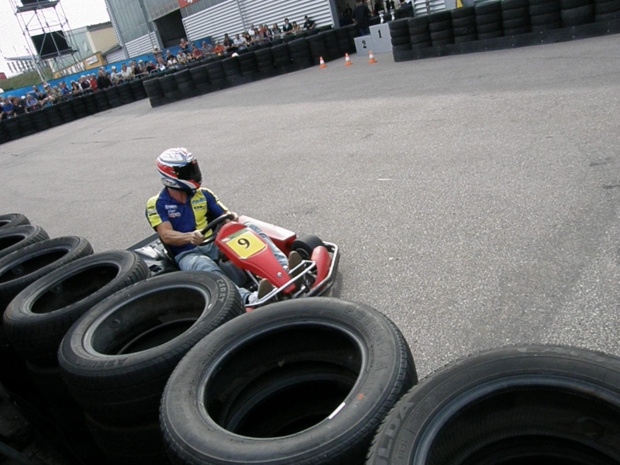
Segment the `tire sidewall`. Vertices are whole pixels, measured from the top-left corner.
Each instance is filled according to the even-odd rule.
[[[390,396],[404,358],[394,336],[395,326],[380,313],[365,306],[328,298],[310,298],[274,304],[231,321],[214,332],[194,347],[177,367],[168,382],[162,402],[161,419],[166,440],[178,445],[187,452],[216,461],[211,463],[231,464],[243,457],[248,463],[253,462],[278,464],[295,463],[333,463],[334,458],[324,461],[332,454],[342,453],[342,444],[346,441],[363,442],[366,434],[373,432],[385,414],[379,411]],[[238,436],[217,425],[205,410],[196,408],[205,397],[205,385],[210,376],[227,355],[261,335],[287,327],[308,324],[326,326],[346,333],[363,352],[363,361],[358,378],[337,414],[304,431],[283,438],[257,439]],[[191,393],[177,386],[192,386]],[[370,393],[377,393],[374,400]],[[370,419],[376,416],[376,424]]]

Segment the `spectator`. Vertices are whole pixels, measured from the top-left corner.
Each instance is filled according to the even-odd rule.
[[[190,52],[189,45],[190,45],[188,41],[184,38],[182,38],[180,43],[180,47],[181,51],[185,54],[189,54]]]
[[[61,100],[62,98],[62,94],[60,89],[58,86],[54,86],[51,91],[51,95],[53,96],[54,102],[57,102]]]
[[[59,85],[60,87],[60,91],[63,98],[66,98],[70,96],[71,95],[71,91],[66,82],[65,81],[61,81]]]
[[[33,90],[37,99],[38,100],[41,107],[45,106],[48,102],[48,95],[44,92],[40,90],[37,86],[33,86]]]
[[[90,83],[87,79],[86,76],[83,75],[79,77],[78,83],[81,88],[83,92],[84,91],[90,90]]]
[[[262,39],[265,40],[270,41],[272,37],[272,33],[267,24],[263,24],[260,30],[260,34]]]
[[[315,23],[314,21],[310,19],[308,15],[307,15],[304,17],[305,21],[302,27],[306,30],[311,30],[315,28]]]
[[[155,46],[153,51],[154,59],[157,62],[160,57],[164,58],[163,57],[163,53],[158,46]]]
[[[218,41],[217,40],[213,49],[213,53],[219,56],[223,54],[225,52],[226,48]]]
[[[366,5],[364,0],[356,0],[356,6],[353,12],[353,20],[359,29],[360,35],[364,36],[370,34],[370,11]]]
[[[80,95],[79,94],[83,91],[77,82],[72,80],[70,84],[71,84],[71,94],[74,96]]]
[[[25,98],[26,97],[18,97],[16,96],[12,98],[12,100],[14,109],[13,109],[15,116],[18,116],[26,113]]]
[[[294,21],[292,24],[292,31],[294,34],[302,31],[299,25]]]
[[[133,71],[130,67],[128,67],[126,63],[122,63],[120,74],[121,78],[122,83],[123,82],[127,82],[132,80],[134,76]]]
[[[204,41],[203,40],[201,47],[201,49],[204,55],[207,56],[212,54],[213,52],[213,45]]]
[[[90,89],[94,92],[96,92],[98,89],[98,85],[97,80],[94,74],[91,74],[87,76],[88,81],[90,85]]]
[[[177,61],[178,64],[182,65],[186,65],[188,61],[188,57],[186,53],[181,50],[180,49],[176,57]]]
[[[273,36],[281,35],[282,31],[279,27],[277,23],[274,23],[274,24],[271,30]]]
[[[110,79],[113,85],[117,85],[121,80],[121,76],[120,73],[117,73],[117,69],[116,66],[112,66],[111,69],[110,75]]]
[[[167,65],[171,65],[176,64],[178,60],[176,58],[174,54],[172,54],[170,50],[166,50],[166,56],[165,61]]]
[[[145,69],[146,73],[149,74],[158,69],[153,61],[150,61],[146,64]]]
[[[28,93],[27,97],[26,98],[26,111],[28,112],[32,112],[40,109],[41,107],[38,101],[32,93]]]
[[[252,37],[248,34],[250,33],[246,32],[243,37],[246,45],[246,47],[248,47],[252,45]]]
[[[14,107],[12,102],[10,98],[5,99],[2,97],[0,97],[0,103],[2,103],[2,111],[3,119],[13,118],[11,117],[15,116]]]
[[[98,73],[97,82],[97,88],[103,90],[107,89],[113,85],[111,80],[106,74],[105,69],[101,68]],[[63,81],[63,83],[66,88],[66,85]]]
[[[204,54],[200,47],[199,48],[197,43],[196,43],[193,48],[192,55],[193,59],[198,59],[202,58]]]
[[[252,24],[247,32],[250,36],[252,40],[253,41],[257,40],[258,33],[254,25],[255,24]]]
[[[289,18],[285,18],[284,23],[282,30],[284,34],[284,35],[288,35],[292,33],[293,26],[290,23],[288,19]]]
[[[165,62],[163,57],[158,58],[157,67],[160,70],[158,71],[163,71],[167,69],[167,63]]]
[[[223,40],[222,45],[227,49],[233,46],[233,42],[230,38],[228,34],[226,33]]]

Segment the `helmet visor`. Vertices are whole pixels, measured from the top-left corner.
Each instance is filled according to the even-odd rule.
[[[200,169],[196,160],[181,167],[176,167],[175,171],[177,175],[180,180],[184,180],[193,181],[200,184],[202,180],[202,177]]]

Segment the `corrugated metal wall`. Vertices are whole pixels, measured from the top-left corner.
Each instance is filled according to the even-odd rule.
[[[130,42],[126,42],[126,48],[128,53],[130,57],[134,57],[143,54],[152,53],[154,46],[159,46],[157,38],[154,32],[143,36]]]
[[[217,40],[222,39],[225,33],[233,34],[243,31],[243,26],[236,0],[230,0],[193,15],[187,17],[183,19],[184,26],[188,36],[188,41],[194,41],[204,37],[210,36]]]
[[[232,37],[237,33],[245,32],[251,25],[267,24],[271,27],[275,22],[281,27],[286,16],[291,22],[296,21],[301,27],[304,21],[303,16],[307,15],[316,22],[317,26],[337,24],[332,11],[330,0],[230,0],[220,4],[184,18],[183,22],[190,41],[210,36],[216,40],[221,40],[226,32]]]
[[[126,58],[125,51],[122,49],[113,52],[105,56],[107,63],[113,63],[119,61],[125,60]]]

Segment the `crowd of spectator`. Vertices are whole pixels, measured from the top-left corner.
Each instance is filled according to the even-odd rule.
[[[15,96],[11,97],[0,97],[0,119],[12,118],[21,114],[32,112],[74,97],[94,92],[125,83],[144,76],[158,69],[154,61],[145,62],[141,60],[122,64],[119,71],[115,65],[108,70],[104,67],[100,67],[97,74],[85,74],[80,76],[78,80],[72,80],[68,83],[62,80],[56,85],[52,86],[46,82],[40,86],[34,85],[31,91],[22,97]]]

